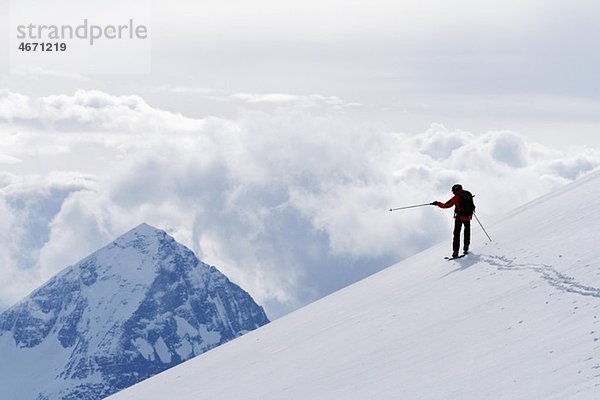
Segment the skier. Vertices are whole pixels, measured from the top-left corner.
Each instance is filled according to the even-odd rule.
[[[454,195],[450,200],[445,203],[442,203],[438,201],[432,202],[431,205],[435,205],[441,208],[449,208],[455,205],[454,215],[455,221],[453,235],[453,249],[452,258],[459,258],[460,240],[461,227],[464,225],[464,231],[463,256],[469,253],[470,237],[470,231],[471,221],[475,207],[472,199],[473,197],[471,193],[463,189],[459,183],[452,186],[452,192]]]

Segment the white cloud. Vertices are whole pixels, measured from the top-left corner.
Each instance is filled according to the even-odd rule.
[[[0,89],[0,118],[9,122],[27,116],[29,108],[29,97],[16,93],[14,93],[6,89]]]
[[[5,279],[0,282],[1,301],[6,304],[25,293],[14,284],[26,276],[37,283],[142,221],[165,229],[248,290],[274,317],[367,275],[440,240],[448,240],[451,215],[433,207],[394,213],[386,211],[391,207],[448,199],[452,184],[459,182],[475,193],[481,219],[489,222],[516,206],[600,166],[600,151],[556,150],[532,143],[517,133],[504,131],[475,134],[434,124],[425,132],[413,135],[386,131],[376,124],[359,124],[322,103],[317,109],[299,107],[292,97],[271,98],[280,106],[271,111],[243,111],[234,119],[211,118],[195,119],[153,108],[138,96],[115,96],[95,91],[79,91],[75,94],[32,98],[6,91],[0,98],[0,132],[15,131],[29,141],[12,139],[3,142],[3,153],[24,157],[22,164],[29,164],[29,172],[0,176],[2,199],[0,213],[6,223],[0,241]],[[59,142],[69,163],[62,165],[63,173],[51,172],[56,162],[55,142]],[[76,123],[78,135],[59,129],[55,123],[66,120]],[[28,145],[44,137],[33,161],[26,159]],[[36,255],[33,268],[23,269],[24,253]],[[31,221],[37,221],[34,229],[25,229]],[[8,237],[14,227],[20,235]],[[474,242],[484,240],[475,231]],[[82,152],[92,144],[93,152]]]
[[[201,127],[204,121],[187,118],[179,114],[152,108],[140,96],[112,96],[97,90],[78,90],[72,95],[54,95],[37,98],[32,98],[6,90],[0,90],[0,121],[23,125],[30,128],[41,127],[45,129],[54,129],[61,132],[95,132],[100,131],[104,134],[111,132],[143,132],[147,134],[158,132],[162,133],[171,129],[179,131],[191,131]]]
[[[337,110],[342,110],[346,108],[361,107],[361,103],[354,101],[346,101],[337,96],[329,96],[318,94],[313,94],[305,95],[286,93],[252,93],[248,92],[228,93],[222,89],[187,86],[180,86],[164,85],[154,89],[153,91],[187,95],[196,95],[203,99],[220,103],[241,103],[247,106],[256,106],[275,107],[279,106],[305,108],[325,108]]]
[[[232,100],[245,102],[251,104],[279,105],[292,106],[303,108],[330,108],[336,110],[341,110],[350,107],[359,107],[362,105],[357,102],[347,102],[336,96],[326,96],[317,94],[307,95],[299,95],[280,93],[270,93],[266,94],[250,93],[236,93],[229,96]]]
[[[444,159],[449,157],[453,151],[463,146],[474,138],[473,134],[467,132],[457,131],[449,131],[446,127],[441,124],[432,124],[432,125],[425,135],[418,135],[412,139],[419,148],[421,152],[437,159]]]
[[[296,95],[285,94],[279,93],[266,94],[244,93],[238,93],[231,96],[232,99],[237,100],[245,101],[249,103],[287,103],[296,102],[301,98]]]
[[[2,221],[0,228],[0,289],[1,293],[0,300],[0,310],[8,306],[22,297],[39,285],[40,280],[36,270],[32,269],[22,269],[17,267],[12,256],[14,248],[14,236],[13,227],[17,223],[16,218],[10,207],[4,199],[0,197],[0,217]]]

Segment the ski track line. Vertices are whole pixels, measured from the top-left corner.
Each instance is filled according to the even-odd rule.
[[[550,265],[546,264],[518,264],[508,258],[500,256],[481,256],[482,260],[495,267],[499,270],[522,270],[533,271],[537,273],[552,286],[562,291],[587,296],[595,297],[600,299],[600,288],[585,285],[578,282],[573,278],[558,271]]]

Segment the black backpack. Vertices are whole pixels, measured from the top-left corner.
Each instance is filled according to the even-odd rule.
[[[473,195],[469,191],[463,190],[458,194],[459,198],[459,203],[457,209],[457,215],[464,216],[472,216],[475,211],[475,206],[473,200]]]

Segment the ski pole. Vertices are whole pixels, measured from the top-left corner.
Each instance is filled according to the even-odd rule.
[[[485,229],[482,224],[474,212],[473,216],[474,215],[477,221],[486,235],[490,241],[491,243],[492,241],[492,240]]]
[[[390,212],[393,211],[405,209],[420,207],[431,205],[432,205],[431,203],[427,203],[425,204],[415,205],[402,207],[389,209]]]

